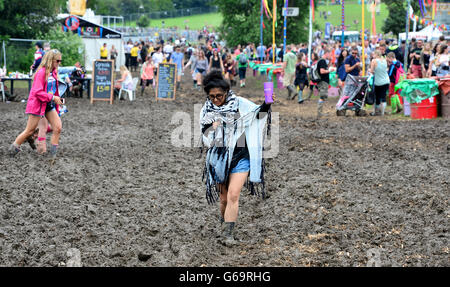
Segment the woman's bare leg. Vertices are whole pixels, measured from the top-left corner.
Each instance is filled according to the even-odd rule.
[[[241,173],[231,173],[229,180],[229,184],[227,185],[226,202],[224,215],[224,222],[222,226],[222,230],[221,243],[227,246],[233,246],[236,242],[233,234],[233,230],[237,219],[239,206],[239,199],[241,190],[248,176],[248,172]],[[221,196],[221,210],[223,208],[222,203],[224,203],[225,201],[222,196],[226,196],[224,192]]]
[[[230,176],[229,182],[227,190],[227,202],[225,211],[224,216],[225,222],[236,222],[238,214],[239,204],[239,199],[241,190],[247,179],[248,172],[241,173],[232,173]]]
[[[62,130],[62,125],[61,120],[57,113],[56,114],[56,110],[52,110],[52,111],[46,113],[46,117],[50,124],[52,128],[53,132],[51,139],[51,144],[54,145],[58,145],[59,141],[60,134]]]
[[[19,151],[20,153],[20,145],[35,134],[35,130],[39,122],[40,118],[39,116],[29,115],[27,121],[27,125],[24,131],[15,139],[14,143],[10,146],[9,151],[10,157],[14,157]]]
[[[14,143],[18,145],[16,146],[19,146],[29,137],[33,135],[41,117],[33,115],[29,115],[28,118],[27,125],[25,129],[16,139]]]
[[[202,81],[202,77],[201,73],[197,73],[196,78],[197,76],[197,85],[201,91]]]
[[[226,218],[224,216],[227,205],[227,199],[228,193],[226,185],[222,184],[219,184],[218,186],[221,192],[220,193],[220,212],[222,219]]]
[[[46,113],[46,117],[50,123],[51,127],[52,127],[53,133],[51,139],[51,144],[50,153],[53,160],[57,157],[56,156],[57,152],[59,143],[59,139],[62,128],[61,118],[57,115],[56,110],[52,110],[52,111]]]
[[[48,126],[48,121],[46,118],[42,118],[39,122],[38,127],[39,128],[38,139],[37,150],[39,154],[40,154],[46,153],[46,138]]]

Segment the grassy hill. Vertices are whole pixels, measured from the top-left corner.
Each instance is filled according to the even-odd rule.
[[[211,14],[206,14],[173,18],[159,19],[151,20],[151,27],[162,27],[162,21],[165,21],[165,27],[170,27],[175,26],[183,28],[186,24],[192,29],[197,30],[201,29],[206,25],[217,27],[221,24],[223,18],[220,13],[209,13]],[[326,5],[326,1],[317,1],[315,15],[315,22],[323,32],[325,28],[325,23],[329,22],[334,26],[341,26],[341,5]],[[347,30],[360,30],[361,28],[362,12],[361,5],[356,1],[347,0],[345,6],[345,25],[350,26]],[[380,15],[376,15],[376,20],[377,32],[380,33],[385,20],[388,16],[388,12],[384,3],[380,6]],[[365,27],[370,29],[371,25],[371,14],[366,8],[365,13]],[[325,20],[322,15],[320,18],[320,12],[327,12],[330,11],[331,15]],[[126,22],[127,26],[135,27],[137,23],[133,22]],[[358,21],[357,25],[353,24],[354,19]]]
[[[334,26],[340,26],[342,21],[341,16],[341,5],[329,5],[323,4],[316,7],[315,16],[315,23],[319,25],[321,31],[325,30],[325,23],[330,22]],[[345,25],[349,26],[348,30],[354,31],[353,30],[359,31],[362,26],[362,6],[355,1],[345,1]],[[380,9],[380,15],[376,15],[376,23],[377,33],[380,33],[385,20],[388,16],[388,11],[385,4],[382,2]],[[365,27],[369,29],[371,28],[371,14],[366,7],[365,12]],[[326,12],[330,11],[331,15],[325,20],[322,15],[320,18],[320,12]],[[354,20],[358,21],[357,25],[352,24]]]
[[[151,20],[150,26],[155,27],[162,27],[162,21],[166,22],[165,23],[164,27],[171,27],[175,26],[183,28],[187,25],[194,30],[198,30],[202,29],[206,25],[216,27],[220,26],[222,19],[222,15],[219,13],[211,13],[209,14],[205,14],[189,16],[173,18],[157,19]],[[136,22],[127,22],[126,25],[132,27],[136,26]]]

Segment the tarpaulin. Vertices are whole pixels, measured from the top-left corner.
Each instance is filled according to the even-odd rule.
[[[399,83],[395,87],[395,91],[401,89],[401,96],[405,97],[409,103],[419,103],[426,99],[427,99],[439,94],[438,85],[435,80],[431,79],[413,79],[409,80],[405,80]]]

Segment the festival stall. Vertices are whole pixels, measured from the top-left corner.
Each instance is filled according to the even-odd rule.
[[[119,32],[94,23],[75,15],[69,15],[61,17],[62,28],[64,32],[72,31],[80,36],[85,46],[85,67],[87,71],[92,71],[92,65],[95,59],[100,59],[100,48],[106,43],[109,52],[113,44],[118,52],[115,68],[117,72],[121,65],[125,65],[125,58],[122,40],[122,34]]]
[[[414,38],[417,40],[430,41],[434,41],[440,39],[438,38],[444,34],[438,28],[433,25],[430,25],[419,31],[415,32],[409,32],[408,35],[408,40],[410,40]],[[402,41],[406,39],[406,33],[400,33],[399,36],[400,40]]]
[[[275,63],[277,64],[269,63],[262,63],[262,65],[260,61],[252,61],[249,63],[249,67],[255,72],[259,72],[261,74],[266,74],[268,78],[268,81],[272,79],[274,84],[274,88],[284,89],[282,82],[281,74],[282,70],[282,63]]]

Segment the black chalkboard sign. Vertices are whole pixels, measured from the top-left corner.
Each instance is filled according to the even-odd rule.
[[[176,90],[176,84],[175,84],[177,72],[176,64],[172,63],[160,63],[158,67],[157,78],[156,96],[156,100],[175,100]]]
[[[113,92],[114,70],[114,64],[113,60],[96,60],[93,64],[92,80],[91,85],[91,103],[97,100],[100,101],[110,101],[111,105],[113,102]]]

